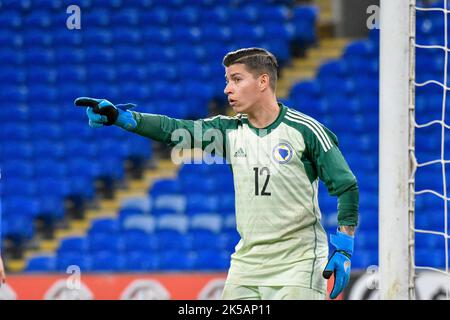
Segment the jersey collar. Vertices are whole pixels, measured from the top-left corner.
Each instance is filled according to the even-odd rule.
[[[287,109],[287,107],[281,103],[277,103],[280,108],[280,109],[279,113],[276,119],[271,124],[264,128],[257,128],[252,125],[249,121],[247,117],[243,118],[243,122],[247,124],[251,130],[252,131],[257,135],[261,137],[262,137],[271,133],[274,129],[278,127],[278,126],[282,121],[286,113]]]

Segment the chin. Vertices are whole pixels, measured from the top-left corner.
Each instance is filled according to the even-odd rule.
[[[239,113],[248,113],[246,112],[247,108],[242,106],[233,106],[232,108],[234,112]]]

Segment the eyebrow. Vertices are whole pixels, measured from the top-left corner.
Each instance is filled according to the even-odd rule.
[[[237,75],[241,75],[243,74],[237,72],[235,73],[230,74],[230,76],[231,78]],[[224,76],[226,80],[227,78],[226,74],[225,76]]]

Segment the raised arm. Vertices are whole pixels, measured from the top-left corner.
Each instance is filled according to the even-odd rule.
[[[232,118],[224,116],[218,116],[206,119],[192,120],[183,120],[171,118],[163,115],[152,114],[136,112],[129,110],[136,106],[133,104],[121,104],[115,105],[107,100],[84,97],[80,97],[75,100],[75,106],[87,107],[86,112],[89,119],[89,126],[96,128],[111,125],[116,125],[126,130],[157,141],[163,142],[171,146],[177,146],[188,149],[197,147],[208,151],[208,145],[219,155],[225,156],[226,130],[236,124],[236,120]]]

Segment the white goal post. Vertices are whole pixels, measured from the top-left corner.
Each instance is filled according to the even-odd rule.
[[[410,126],[410,117],[414,115],[414,69],[415,4],[415,0],[380,0],[380,80],[379,149],[379,287],[380,299],[414,299],[414,181],[413,177],[414,169],[414,164],[410,162],[410,153],[414,153],[414,126]]]

